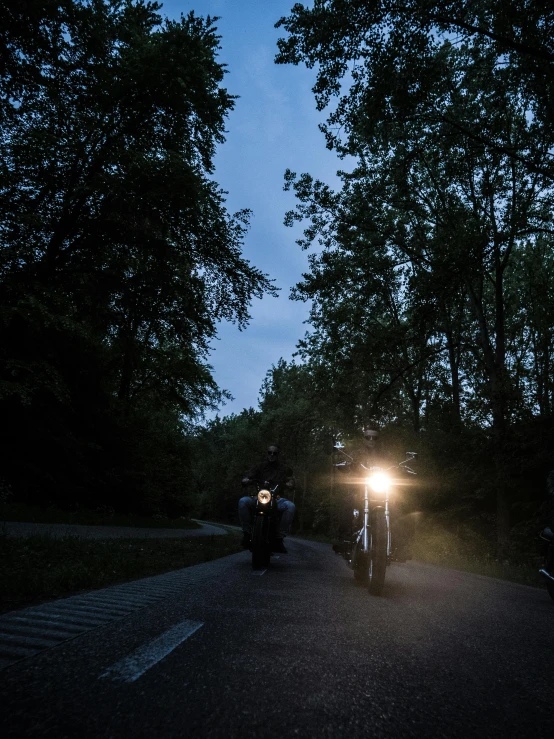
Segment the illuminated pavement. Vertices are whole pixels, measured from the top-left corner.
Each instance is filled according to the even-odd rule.
[[[337,737],[552,737],[554,704],[553,647],[554,606],[545,591],[473,575],[416,564],[394,565],[388,570],[384,595],[377,599],[356,583],[343,561],[323,544],[288,540],[289,554],[276,559],[265,573],[253,573],[246,553],[131,584],[134,592],[95,591],[96,607],[104,601],[115,617],[7,667],[1,673],[2,737],[235,737]],[[85,612],[83,603],[64,599],[55,612],[70,620]]]

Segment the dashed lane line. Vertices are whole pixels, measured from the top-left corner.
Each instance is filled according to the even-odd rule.
[[[85,594],[49,602],[42,605],[9,612],[0,616],[0,670],[55,646],[114,621],[124,618],[140,609],[172,596],[180,595],[186,587],[221,575],[229,569],[235,567],[243,554],[238,554],[191,567],[90,592]]]
[[[119,661],[106,670],[98,679],[110,678],[115,682],[122,682],[129,683],[135,681],[170,653],[190,636],[203,626],[203,623],[188,620],[184,620],[149,642],[140,647],[127,657]]]

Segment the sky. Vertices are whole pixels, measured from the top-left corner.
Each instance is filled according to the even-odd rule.
[[[295,206],[294,194],[283,192],[284,172],[288,168],[298,173],[307,172],[331,185],[337,185],[336,171],[341,168],[341,161],[325,147],[324,138],[317,125],[325,118],[317,111],[311,88],[315,81],[315,71],[289,65],[275,65],[276,39],[286,34],[273,26],[281,16],[288,15],[295,0],[169,0],[163,3],[161,14],[175,19],[193,9],[196,15],[220,16],[217,26],[221,45],[219,60],[228,65],[228,72],[223,83],[230,93],[240,96],[228,118],[226,141],[217,151],[214,178],[227,193],[227,208],[231,213],[247,207],[253,211],[250,230],[245,240],[243,254],[253,264],[274,279],[280,289],[279,298],[266,297],[253,302],[251,310],[252,319],[247,329],[241,332],[233,324],[221,323],[210,360],[217,384],[235,397],[219,410],[220,415],[239,413],[243,408],[257,407],[260,388],[267,371],[282,358],[291,360],[298,341],[309,328],[304,322],[308,317],[309,304],[289,300],[290,290],[301,278],[307,267],[307,255],[295,242],[301,230],[283,226],[284,213]]]

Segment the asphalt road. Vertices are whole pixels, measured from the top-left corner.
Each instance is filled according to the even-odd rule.
[[[6,737],[134,737],[208,737],[241,738],[336,737],[553,737],[554,720],[554,606],[545,591],[460,572],[412,563],[394,565],[388,570],[384,596],[372,597],[353,578],[343,561],[323,544],[288,540],[289,553],[274,560],[268,571],[253,573],[247,552],[167,575],[90,594],[107,602],[131,603],[128,610],[77,636],[5,668],[0,674],[1,736]],[[95,611],[69,598],[58,606],[63,614],[65,601],[75,614]]]

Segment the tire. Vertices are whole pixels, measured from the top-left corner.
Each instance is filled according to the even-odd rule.
[[[254,570],[265,569],[269,562],[269,558],[266,552],[262,549],[252,548],[252,567]]]
[[[355,559],[355,564],[353,569],[355,581],[362,584],[367,584],[369,573],[369,563],[367,555],[360,551],[361,547],[360,543],[356,544]]]
[[[252,536],[252,543],[251,547],[252,555],[252,568],[255,570],[261,569],[267,567],[269,563],[270,555],[265,528],[265,519],[259,516],[255,518]]]
[[[384,586],[387,561],[387,532],[384,512],[375,514],[372,520],[369,560],[367,571],[368,575],[367,581],[369,593],[373,595],[381,595]]]

